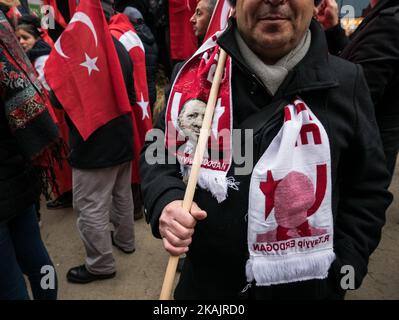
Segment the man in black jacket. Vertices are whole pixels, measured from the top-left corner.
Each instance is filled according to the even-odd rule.
[[[387,190],[389,179],[371,101],[361,68],[343,60],[329,55],[324,33],[317,22],[311,21],[314,7],[313,0],[285,1],[236,0],[231,2],[235,9],[235,18],[231,19],[228,28],[216,41],[232,57],[231,87],[233,111],[232,128],[253,130],[254,138],[233,140],[232,149],[244,150],[245,146],[253,143],[250,154],[256,163],[255,170],[248,174],[236,174],[236,169],[243,165],[233,158],[231,167],[227,174],[230,182],[226,200],[215,199],[212,189],[218,185],[207,184],[210,191],[198,186],[190,213],[181,208],[186,186],[181,177],[181,163],[148,164],[155,145],[157,153],[162,152],[163,140],[147,143],[141,158],[141,169],[147,219],[155,236],[162,239],[166,250],[173,255],[188,254],[175,294],[176,299],[236,299],[244,290],[249,298],[276,299],[316,299],[343,298],[345,292],[340,283],[344,265],[354,269],[356,289],[360,286],[367,272],[369,256],[378,245],[385,220],[385,211],[393,198]],[[331,222],[331,237],[316,239],[308,235],[325,234],[325,225],[318,229],[310,226],[303,212],[310,205],[302,206],[301,194],[313,184],[296,170],[284,177],[280,171],[272,169],[260,179],[256,181],[256,169],[268,166],[282,158],[297,159],[297,152],[305,145],[306,154],[300,163],[309,163],[309,169],[315,166],[311,159],[315,154],[307,144],[323,145],[323,141],[330,144],[331,166],[331,199],[324,202]],[[314,127],[325,128],[326,136],[314,134],[312,142],[302,134],[297,142],[284,145],[285,131],[293,120],[292,104],[288,104],[293,99],[301,99],[295,103],[298,118],[306,108],[314,113],[302,119],[313,121],[319,118],[320,123]],[[330,242],[330,250],[322,259],[317,255],[325,253],[319,251],[309,256],[307,249],[319,247],[323,243]],[[259,234],[253,247],[253,226],[262,230],[272,228],[270,233]],[[281,150],[281,157],[269,157],[277,150]],[[156,127],[166,130],[162,119]],[[260,190],[267,196],[258,197]],[[208,52],[203,58],[209,60]]]
[[[322,12],[321,16],[326,33],[331,54],[337,54],[346,60],[362,65],[371,94],[371,98],[374,104],[377,121],[379,126],[388,168],[393,177],[399,146],[399,104],[396,98],[396,92],[399,85],[399,3],[395,0],[374,0],[370,2],[370,9],[365,19],[351,36],[347,38],[339,23],[335,0],[328,0],[326,9]]]
[[[71,269],[67,273],[67,280],[74,283],[88,283],[95,280],[111,278],[115,276],[115,262],[112,252],[112,244],[125,253],[133,253],[135,249],[133,210],[133,202],[130,188],[131,180],[131,162],[133,155],[132,119],[130,114],[120,116],[95,131],[85,142],[71,121],[67,119],[70,129],[70,145],[71,151],[69,160],[72,168],[73,182],[73,204],[79,215],[78,224],[80,235],[84,243],[87,255],[85,264]],[[135,96],[133,83],[132,62],[128,53],[120,42],[113,38],[121,66],[126,87],[120,90],[127,90],[131,106],[135,105]],[[110,0],[102,2],[107,17],[112,15],[112,4]],[[110,232],[109,227],[110,220],[115,228],[115,232]],[[108,88],[99,88],[104,91]]]

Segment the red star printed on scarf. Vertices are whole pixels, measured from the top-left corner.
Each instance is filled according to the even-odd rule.
[[[274,180],[271,170],[270,172],[270,169],[267,173],[267,179],[265,182],[261,182],[260,184],[260,188],[262,192],[263,192],[266,198],[265,213],[265,220],[267,219],[274,207],[274,203],[275,191],[277,186],[281,180]]]

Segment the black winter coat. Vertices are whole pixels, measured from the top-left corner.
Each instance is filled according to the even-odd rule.
[[[282,299],[315,299],[342,298],[345,292],[340,289],[341,269],[342,265],[352,265],[355,270],[357,288],[367,273],[369,256],[376,249],[381,237],[381,230],[385,222],[385,212],[393,198],[387,190],[389,179],[371,100],[361,68],[339,58],[329,55],[324,33],[318,23],[311,22],[312,42],[308,54],[290,73],[274,97],[269,96],[264,86],[250,70],[239,52],[234,35],[235,23],[231,24],[218,41],[233,59],[232,84],[234,116],[233,123],[234,128],[254,130],[254,155],[255,163],[265,151],[283,124],[283,107],[298,94],[305,101],[325,127],[330,140],[332,168],[332,208],[334,220],[334,248],[337,258],[331,268],[328,279],[314,280],[262,288],[252,288],[249,292],[251,298]],[[240,183],[239,191],[229,190],[229,197],[219,205],[210,192],[197,188],[194,201],[209,214],[204,221],[198,222],[175,295],[176,299],[236,299],[246,284],[245,265],[248,258],[246,213],[248,209],[250,175],[234,177]],[[151,223],[153,234],[159,238],[159,218],[164,207],[170,202],[183,199],[185,186],[181,179],[179,165],[148,165],[145,160],[144,152],[151,143],[147,143],[141,158],[141,172],[147,220]],[[156,127],[164,129],[164,124],[161,120]],[[237,165],[233,163],[232,170]],[[233,175],[233,170],[228,175]]]
[[[23,212],[35,203],[39,198],[41,191],[41,187],[39,177],[30,163],[23,156],[15,138],[11,133],[4,111],[5,108],[3,99],[0,95],[0,224]]]
[[[142,21],[134,24],[135,29],[137,33],[143,44],[145,50],[146,70],[148,89],[149,96],[150,102],[151,107],[153,107],[156,101],[157,96],[156,85],[156,75],[158,59],[158,47],[156,43],[155,38],[148,26]]]
[[[350,37],[348,42],[338,26],[331,30],[327,31],[329,43],[332,51],[340,54],[341,57],[356,64],[360,64],[363,68],[375,107],[377,121],[382,130],[394,126],[399,127],[399,103],[396,96],[399,85],[399,3],[395,0],[381,0],[369,13],[357,29]]]
[[[98,129],[85,142],[67,115],[66,118],[70,131],[70,146],[71,150],[69,159],[71,167],[79,169],[97,169],[115,166],[133,160],[133,154],[132,119],[130,114],[118,117]],[[133,87],[133,71],[132,62],[128,53],[119,41],[113,38],[114,42],[121,66],[127,92],[132,106],[135,104],[136,99]],[[54,94],[50,94],[53,105],[61,107]]]

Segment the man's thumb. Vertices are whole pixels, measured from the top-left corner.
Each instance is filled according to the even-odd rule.
[[[196,203],[193,203],[190,212],[193,217],[197,220],[202,220],[206,218],[207,217],[207,213],[204,210],[200,209]]]

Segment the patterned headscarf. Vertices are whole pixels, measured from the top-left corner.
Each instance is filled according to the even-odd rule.
[[[10,129],[20,147],[21,153],[28,159],[33,160],[38,158],[50,144],[54,143],[58,138],[58,130],[46,106],[47,100],[44,90],[40,83],[37,79],[32,65],[20,46],[4,14],[0,11],[0,86],[1,99],[4,105],[6,118]]]

